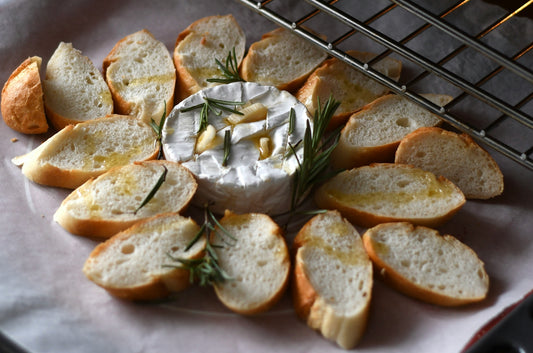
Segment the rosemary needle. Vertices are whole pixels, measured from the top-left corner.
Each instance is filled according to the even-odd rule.
[[[230,155],[231,141],[231,130],[227,130],[225,131],[224,140],[224,147],[223,149],[224,153],[223,157],[222,166],[227,166],[228,160]]]
[[[204,103],[202,103],[188,107],[180,109],[180,112],[187,112],[202,108],[201,109],[200,114],[200,121],[199,128],[197,132],[198,133],[202,132],[209,124],[208,117],[210,111],[217,115],[221,115],[222,112],[233,113],[240,115],[244,114],[235,109],[237,105],[244,105],[246,102],[236,102],[212,98],[204,97]]]
[[[225,83],[225,84],[233,82],[246,82],[240,75],[238,71],[238,63],[235,52],[235,47],[233,47],[231,51],[229,51],[228,55],[225,61],[225,65],[217,59],[215,57],[215,61],[219,69],[224,77],[222,78],[210,78],[206,80],[207,82],[220,83]]]
[[[138,214],[136,213],[149,202],[155,195],[161,186],[164,182],[165,181],[168,170],[163,164],[163,166],[164,170],[158,179],[156,183],[137,209],[135,210],[134,214]]]

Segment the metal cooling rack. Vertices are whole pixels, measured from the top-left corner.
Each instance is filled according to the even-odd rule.
[[[426,1],[425,7],[408,0],[300,0],[296,1],[280,0],[265,0],[261,1],[237,0],[271,21],[290,30],[391,89],[438,115],[452,126],[533,171],[533,24],[523,27],[519,21],[533,21],[523,15],[533,10],[533,0],[519,0],[520,4],[510,9],[505,9],[477,0]],[[373,65],[386,56],[395,56],[403,62],[404,68],[400,82],[394,81],[373,69]],[[425,86],[438,87],[451,95],[455,98],[444,107],[437,106],[415,92]],[[359,50],[361,43],[379,55],[368,62],[361,62],[346,53],[350,49]],[[476,17],[477,11],[485,11],[484,20],[474,28],[462,28],[462,16]],[[466,68],[455,63],[466,60],[470,63]],[[506,35],[508,28],[515,28],[512,36]],[[439,56],[435,57],[435,47],[439,47]],[[431,34],[435,40],[428,42]]]

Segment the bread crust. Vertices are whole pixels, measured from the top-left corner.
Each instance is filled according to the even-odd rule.
[[[408,296],[425,302],[441,306],[459,306],[481,301],[486,298],[486,294],[479,297],[461,298],[447,295],[433,291],[425,287],[412,282],[382,260],[378,253],[378,249],[374,246],[374,242],[369,235],[369,230],[363,234],[363,244],[376,269],[376,271],[384,281],[392,287]],[[442,238],[448,242],[455,242],[460,243],[456,238],[450,235],[443,235]],[[407,222],[400,222],[408,227],[410,232],[414,232],[415,226]],[[387,222],[374,227],[374,230],[390,226]],[[470,248],[468,248],[470,254],[481,262],[475,252]],[[438,232],[432,230],[438,236]]]
[[[93,183],[108,173],[113,173],[124,166],[119,166],[113,168],[96,178],[92,178],[76,189],[64,199],[60,206],[54,214],[54,220],[61,225],[64,229],[73,234],[98,239],[106,239],[121,231],[130,227],[136,223],[152,216],[144,217],[139,217],[127,220],[107,219],[103,219],[98,217],[88,218],[78,218],[72,215],[68,210],[66,206],[72,199],[75,199],[87,189],[91,188]],[[180,214],[186,210],[196,191],[197,185],[193,175],[185,167],[181,167],[188,176],[192,182],[189,190],[188,199],[184,201],[180,209],[173,211]],[[151,160],[153,161],[135,162],[132,164],[141,166],[145,163],[155,163],[159,164],[174,163],[160,160]]]
[[[444,175],[461,188],[467,199],[489,199],[497,196],[503,193],[504,189],[504,177],[497,163],[490,154],[473,140],[468,134],[464,133],[457,134],[438,127],[422,127],[412,132],[404,137],[398,147],[395,153],[395,163],[414,163],[409,157],[410,153],[407,146],[411,146],[419,140],[426,138],[426,136],[438,136],[461,145],[467,154],[453,156],[462,161],[461,166],[465,166],[462,170],[466,168],[475,166],[478,171],[487,170],[493,177],[490,184],[494,184],[490,192],[477,192],[468,188],[468,185],[463,186],[461,180],[457,180],[453,175]],[[424,169],[432,169],[425,165],[414,165]],[[429,170],[437,174],[440,171],[434,170]],[[474,181],[481,176],[473,176]]]
[[[39,71],[42,59],[37,56],[26,58],[15,70],[14,70],[4,85],[2,90],[1,105],[1,111],[5,124],[16,131],[26,134],[41,134],[47,132],[49,128],[45,114],[42,85]]]
[[[243,59],[240,69],[240,73],[242,78],[247,81],[254,81],[254,58],[256,54],[256,51],[259,51],[258,47],[262,45],[261,41],[266,40],[270,38],[274,38],[281,35],[287,30],[283,28],[277,28],[273,30],[262,35],[261,39],[262,40],[258,42],[252,43],[249,48],[247,55]],[[302,86],[310,75],[311,75],[313,70],[305,73],[300,76],[293,79],[287,82],[284,82],[276,85],[276,89],[285,90],[289,92],[294,93]]]
[[[140,30],[140,31],[130,34],[118,41],[109,53],[103,60],[103,64],[102,65],[104,74],[104,78],[108,85],[112,95],[114,104],[114,109],[117,114],[130,115],[138,113],[134,111],[137,108],[135,102],[131,101],[124,97],[121,91],[115,82],[108,77],[107,72],[110,65],[114,63],[118,63],[121,59],[120,57],[122,53],[123,47],[130,39],[133,36],[140,33],[147,35],[155,41],[158,41],[149,30],[145,29]],[[174,88],[171,95],[165,101],[165,115],[169,115],[173,107],[176,81],[175,71],[172,85]],[[157,117],[156,122],[161,118]]]
[[[106,170],[63,169],[48,163],[43,163],[42,158],[49,153],[49,149],[53,149],[65,139],[77,127],[74,125],[67,125],[53,136],[53,137],[46,141],[37,148],[27,154],[23,157],[22,172],[29,179],[36,183],[44,185],[72,189],[76,188],[84,183],[88,180],[103,174]],[[153,153],[138,161],[154,160],[157,156],[159,151],[159,145],[154,143]],[[134,119],[134,117],[114,115],[110,115],[101,119]],[[92,121],[86,121],[79,124],[92,124]],[[154,142],[156,137],[154,133]]]
[[[370,308],[371,292],[366,293],[366,300],[363,306],[353,313],[349,314],[343,311],[339,312],[328,300],[332,299],[320,297],[309,276],[310,270],[307,266],[302,251],[307,247],[323,247],[307,237],[312,234],[313,222],[322,215],[318,215],[306,223],[300,230],[294,240],[292,247],[294,262],[294,267],[291,279],[291,290],[294,309],[299,318],[305,322],[311,328],[319,332],[326,338],[335,342],[344,349],[350,349],[356,346],[362,337],[366,328]],[[368,289],[371,289],[373,281],[373,274],[369,259],[360,244],[361,251],[366,259],[368,271],[365,275],[365,280],[368,284]],[[334,217],[338,217],[342,222],[346,222],[338,211],[327,211]],[[324,249],[329,253],[338,251],[334,246],[330,249],[327,245]],[[358,256],[356,253],[351,256]],[[330,217],[327,213],[325,217]]]
[[[226,211],[224,216],[220,221],[221,225],[231,224],[234,220],[240,223],[242,218],[247,216],[256,217],[262,217],[274,226],[271,236],[276,238],[278,243],[283,245],[275,255],[283,258],[278,269],[279,270],[284,272],[284,279],[276,289],[265,301],[252,305],[246,302],[244,306],[233,305],[223,293],[223,289],[220,284],[215,284],[214,288],[217,296],[222,303],[231,310],[242,315],[256,315],[266,311],[273,307],[281,298],[287,289],[290,277],[290,272],[291,265],[289,253],[286,244],[282,229],[266,214],[250,214],[246,215],[236,214],[230,211]],[[216,237],[214,231],[211,235],[211,239],[216,242]]]
[[[164,298],[174,292],[178,292],[187,288],[191,285],[189,278],[190,275],[188,270],[180,268],[176,268],[163,276],[153,276],[150,281],[144,284],[133,285],[128,287],[119,287],[103,284],[88,271],[94,261],[110,246],[115,243],[119,243],[127,239],[136,232],[138,228],[147,223],[159,219],[167,217],[171,217],[176,214],[171,213],[169,214],[163,214],[135,223],[130,227],[118,233],[95,247],[86,261],[83,270],[87,278],[106,290],[111,295],[121,299],[130,300],[149,301]],[[204,251],[202,250],[186,258],[191,259],[195,259],[200,258],[204,255]]]
[[[394,163],[396,151],[402,139],[400,138],[385,144],[374,146],[353,146],[345,137],[350,130],[357,129],[355,123],[360,116],[365,115],[391,100],[399,98],[393,94],[388,94],[378,98],[350,116],[347,123],[341,132],[341,136],[338,144],[331,157],[331,162],[334,167],[340,169],[349,169],[373,163]],[[433,94],[426,94],[425,97],[436,96]],[[435,126],[439,126],[442,122],[440,119]],[[449,101],[453,98],[451,96],[447,96]]]
[[[445,223],[457,213],[462,207],[466,201],[464,195],[462,202],[457,204],[457,206],[452,208],[442,215],[436,215],[432,217],[411,217],[407,218],[382,215],[365,211],[347,206],[327,192],[327,182],[315,191],[314,196],[314,200],[319,207],[332,210],[336,208],[342,215],[353,223],[363,227],[369,228],[377,225],[381,223],[407,221],[419,225],[430,227],[437,227]],[[437,176],[437,182],[445,184],[453,189],[455,193],[462,195],[460,189],[443,176]],[[360,168],[379,168],[380,165],[387,166],[394,166],[394,164],[384,163],[374,163]],[[415,167],[406,165],[405,167],[415,169]]]
[[[335,58],[330,58],[325,61],[311,74],[303,85],[296,93],[296,98],[306,105],[313,115],[318,106],[318,97],[321,95],[319,91],[322,84],[328,82],[326,79],[331,80],[338,80],[334,73],[342,75],[344,69],[346,64]],[[340,107],[332,118],[328,126],[328,130],[332,130],[340,126],[344,125],[350,116],[361,109],[364,105],[359,106]],[[397,81],[400,76],[402,64],[399,60],[389,58],[391,61],[389,77]],[[372,53],[350,50],[346,52],[355,58],[366,62],[376,55]],[[387,94],[389,90],[384,88],[382,94],[372,94],[373,98],[366,102],[369,103],[380,96]],[[321,104],[325,103],[324,97],[321,97]],[[333,96],[342,103],[343,99]],[[355,71],[357,70],[350,67],[348,68]]]
[[[195,28],[199,24],[211,18],[228,18],[231,22],[233,26],[239,30],[241,36],[240,40],[244,42],[245,40],[245,36],[233,15],[229,14],[230,15],[215,15],[199,19],[190,24],[187,28],[180,32],[176,40],[173,53],[173,60],[177,73],[175,101],[176,104],[191,95],[201,90],[202,88],[198,82],[197,79],[187,66],[183,62],[181,56],[178,50],[178,45],[190,35],[197,32]],[[241,60],[237,58],[238,63],[240,64]],[[213,63],[215,63],[215,57],[213,57]],[[207,37],[210,33],[205,33]],[[198,45],[203,45],[201,41]],[[221,62],[225,62],[223,60],[219,59]],[[238,57],[240,54],[236,53]]]

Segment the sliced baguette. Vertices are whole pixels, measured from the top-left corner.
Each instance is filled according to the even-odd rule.
[[[488,152],[475,143],[473,139],[466,134],[458,134],[435,127],[433,128],[421,128],[407,135],[401,142],[396,152],[395,163],[410,164],[438,175],[442,175],[457,185],[465,195],[466,199],[488,199],[499,195],[503,192],[504,186],[503,174],[497,164]]]
[[[110,88],[115,104],[116,113],[135,116],[148,123],[153,119],[158,124],[164,113],[169,114],[173,106],[176,77],[176,72],[169,52],[164,44],[156,39],[148,30],[144,29],[127,36],[120,40],[103,60],[103,68],[106,80]]]
[[[294,306],[297,313],[310,327],[320,332],[324,337],[335,342],[344,349],[351,349],[359,342],[365,330],[370,306],[373,282],[372,264],[365,251],[360,237],[356,229],[336,211],[329,211],[316,216],[306,223],[296,236],[293,246],[296,254],[292,289]]]
[[[72,192],[62,203],[54,215],[54,220],[70,233],[95,238],[108,238],[142,220],[160,214],[172,212],[179,213],[187,207],[196,190],[197,186],[195,179],[186,168],[175,162],[156,160],[154,161],[138,162],[120,167],[116,167],[94,179],[91,179]],[[143,201],[155,190],[156,192],[148,203],[142,207]],[[164,180],[158,187],[159,182],[164,174],[166,167],[168,171]]]
[[[243,60],[240,71],[241,76],[244,80],[277,87],[278,89],[293,92],[300,88],[311,73],[318,66],[327,58],[326,52],[321,50],[312,44],[294,34],[288,30],[281,27],[263,35],[260,41],[253,43],[250,47],[247,54]]]
[[[49,127],[47,121],[44,108],[43,93],[40,74],[40,68],[42,60],[39,56],[34,56],[26,59],[15,69],[6,82],[2,90],[1,105],[1,111],[5,124],[16,131],[26,134],[39,134],[47,132]]]
[[[22,165],[22,172],[26,177],[34,182],[45,185],[67,188],[76,188],[88,180],[101,174],[114,167],[129,164],[135,161],[142,161],[156,158],[159,148],[156,135],[149,125],[130,116],[111,115],[107,117],[67,126],[55,134],[34,150],[25,155],[13,159],[14,164]]]
[[[224,305],[234,312],[249,315],[263,312],[271,308],[282,296],[287,286],[289,277],[290,261],[288,250],[280,227],[266,214],[251,213],[247,214],[235,214],[227,211],[220,223],[225,230],[235,238],[235,240],[225,239],[231,242],[230,245],[224,242],[214,233],[211,242],[224,246],[215,249],[221,267],[232,279],[215,284],[215,291],[217,296]],[[218,228],[216,232],[222,232]]]
[[[341,103],[330,123],[329,128],[331,129],[344,124],[350,115],[375,99],[388,93],[389,89],[379,83],[336,58],[332,58],[327,60],[312,73],[295,95],[298,100],[305,104],[311,114],[315,112],[319,103],[324,104],[330,96]],[[397,81],[400,76],[402,65],[400,61],[387,57],[374,64],[373,68],[379,72]],[[366,63],[376,55],[372,53],[353,51],[346,52],[356,59]]]
[[[381,224],[366,231],[363,236],[363,242],[366,250],[384,280],[405,294],[426,302],[444,306],[454,306],[467,304],[480,301],[486,297],[489,286],[489,278],[484,268],[484,264],[478,257],[473,250],[451,235],[441,235],[435,230],[421,226],[414,227],[411,223],[399,222]]]
[[[89,279],[106,290],[112,295],[123,299],[134,300],[151,300],[164,298],[170,294],[187,288],[190,284],[189,271],[179,267],[179,263],[175,262],[172,258],[189,259],[194,259],[202,257],[206,239],[201,239],[186,251],[185,249],[201,228],[191,219],[175,214],[164,214],[140,222],[99,244],[91,253],[84,265],[83,272]]]
[[[327,209],[338,209],[347,218],[355,224],[365,227],[371,227],[381,223],[396,221],[406,221],[421,225],[432,226],[437,226],[442,224],[452,217],[465,203],[465,197],[458,187],[444,177],[437,177],[433,174],[408,165],[385,163],[377,163],[341,172],[325,183],[314,193],[315,201],[319,207]]]
[[[335,168],[344,169],[349,169],[376,162],[393,162],[396,149],[404,136],[420,127],[438,125],[441,121],[437,116],[405,98],[394,94],[390,94],[379,98],[364,107],[358,112],[352,115],[341,133],[338,145],[332,153],[331,162]],[[436,94],[423,94],[422,96],[436,104],[442,106],[446,105],[452,98],[452,96]]]
[[[173,59],[178,75],[176,97],[178,102],[206,87],[210,87],[220,83],[208,82],[208,78],[218,78],[222,76],[215,59],[225,64],[229,53],[235,50],[235,58],[239,66],[243,58],[245,50],[245,35],[238,23],[232,15],[210,16],[202,18],[194,22],[178,35],[173,54]]]
[[[113,102],[110,91],[101,74],[88,57],[85,56],[70,43],[61,42],[47,63],[45,78],[43,82],[44,102],[47,116],[53,126],[58,130],[68,125],[103,117],[113,113]]]

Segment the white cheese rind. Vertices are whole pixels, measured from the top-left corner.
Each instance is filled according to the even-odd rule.
[[[166,120],[162,135],[163,148],[166,159],[180,162],[194,174],[199,184],[193,203],[203,207],[208,201],[213,212],[222,213],[227,209],[237,213],[254,212],[276,215],[290,210],[293,176],[298,167],[298,160],[302,159],[302,149],[298,148],[297,157],[290,153],[290,144],[295,145],[303,139],[307,122],[311,120],[305,106],[287,92],[271,87],[249,82],[237,82],[205,89],[187,98],[174,107]],[[230,113],[215,114],[211,112],[208,117],[209,123],[216,128],[219,141],[223,141],[225,130],[232,129],[230,157],[226,166],[221,165],[224,157],[224,143],[218,143],[198,155],[195,149],[200,123],[200,109],[185,112],[181,110],[204,102],[204,97],[236,102],[261,103],[269,109],[266,119],[247,123],[231,125],[225,119]],[[259,138],[269,136],[272,154],[267,158],[260,159]],[[289,135],[289,115],[292,107],[295,112],[294,131]]]

